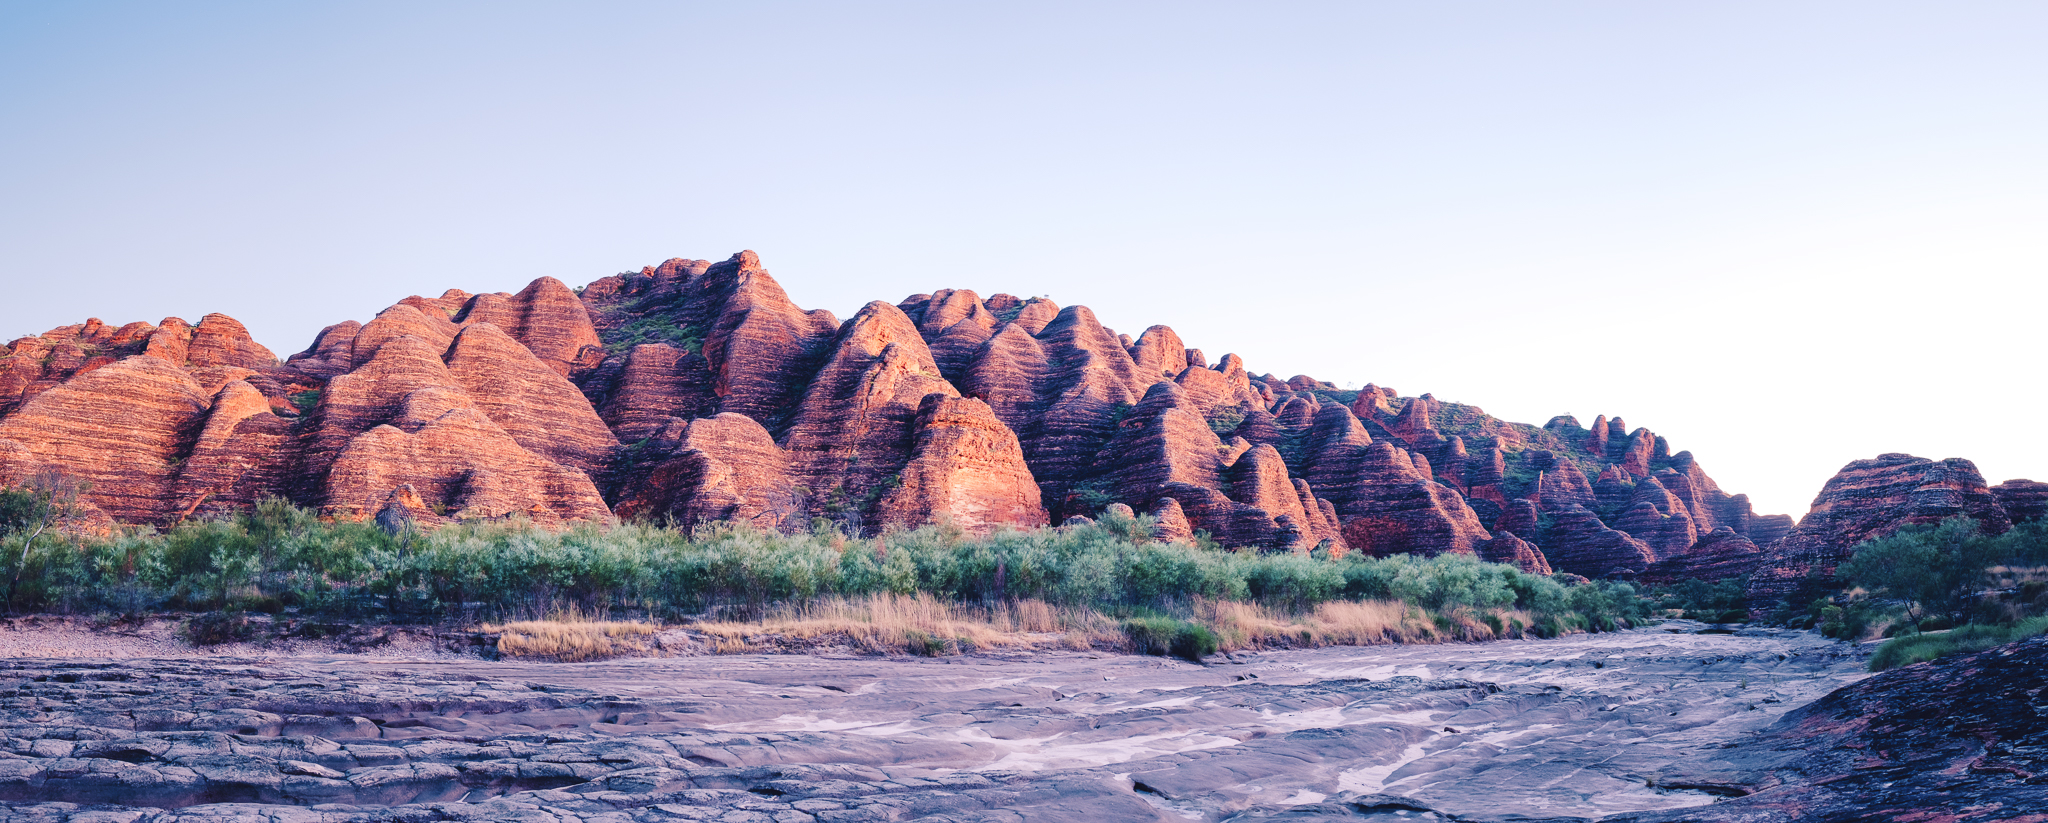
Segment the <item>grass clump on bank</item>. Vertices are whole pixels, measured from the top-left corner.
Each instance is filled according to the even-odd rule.
[[[1539,637],[1628,627],[1649,614],[1636,589],[1618,581],[1571,584],[1463,555],[1379,558],[1245,552],[1151,541],[1148,519],[1110,515],[1091,525],[975,536],[943,525],[866,538],[850,537],[827,526],[790,535],[723,523],[688,531],[634,523],[546,529],[521,521],[459,523],[427,533],[388,534],[369,524],[321,521],[305,510],[274,499],[232,518],[188,522],[165,530],[127,529],[103,536],[71,534],[23,550],[22,534],[0,534],[0,563],[20,579],[8,604],[15,611],[128,614],[165,610],[282,613],[350,619],[507,624],[564,611],[670,623],[692,621],[736,649],[758,636],[851,638],[856,645],[946,653],[1004,643],[997,635],[1059,635],[1078,639],[1030,641],[1192,655],[1258,646]],[[557,638],[537,629],[516,631],[514,646],[561,659],[604,632],[578,627]]]
[[[581,662],[648,653],[654,650],[645,640],[661,631],[659,626],[640,621],[591,621],[570,613],[545,620],[519,621],[503,624],[485,624],[480,627],[483,632],[498,635],[497,650],[501,656],[567,662]]]

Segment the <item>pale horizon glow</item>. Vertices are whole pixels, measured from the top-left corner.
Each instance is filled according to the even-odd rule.
[[[0,340],[100,317],[109,324],[226,312],[282,357],[304,348],[323,325],[370,316],[412,293],[515,291],[543,274],[574,285],[678,256],[717,259],[752,248],[799,305],[849,316],[866,302],[955,287],[1085,304],[1121,333],[1167,323],[1212,359],[1236,351],[1257,371],[1429,393],[1523,423],[1606,414],[1658,432],[1763,512],[1802,515],[1822,483],[1847,461],[1889,452],[1973,459],[1990,481],[2048,477],[2048,447],[2031,429],[2048,397],[2039,374],[2048,277],[2048,6],[2025,2],[1616,4],[925,4],[607,5],[598,10],[534,4],[14,4],[0,9],[0,277]]]

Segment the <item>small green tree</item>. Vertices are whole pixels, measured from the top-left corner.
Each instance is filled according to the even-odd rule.
[[[1998,540],[1983,535],[1976,520],[1957,516],[1932,527],[1908,529],[1861,545],[1836,573],[1852,587],[1887,596],[1904,604],[1907,618],[1914,621],[1936,614],[1960,622],[1971,597],[1982,588],[1985,571],[1998,551]]]
[[[91,487],[88,482],[57,469],[47,468],[34,473],[20,489],[10,490],[5,507],[7,530],[27,533],[10,581],[7,600],[10,611],[23,573],[38,539],[53,529],[61,529],[73,524],[85,515],[87,508],[80,498]]]

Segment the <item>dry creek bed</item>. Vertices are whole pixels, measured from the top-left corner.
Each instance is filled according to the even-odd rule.
[[[0,659],[0,821],[30,823],[434,823],[653,823],[657,821],[1278,820],[1580,819],[1681,810],[1717,800],[1665,777],[1759,731],[1785,712],[1863,677],[1864,650],[1809,633],[1755,629],[1725,635],[1685,621],[1647,629],[1558,639],[1461,645],[1351,647],[1235,654],[1200,665],[1157,658],[1064,652],[923,659],[820,655],[736,655],[559,664],[332,654],[280,658]]]

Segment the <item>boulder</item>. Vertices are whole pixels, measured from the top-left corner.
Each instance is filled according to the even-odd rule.
[[[1476,548],[1479,558],[1488,562],[1513,565],[1530,574],[1549,575],[1553,570],[1547,558],[1539,548],[1508,531],[1495,531],[1492,539],[1483,542]]]

